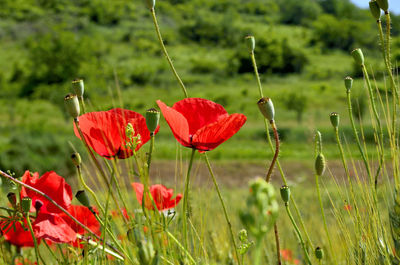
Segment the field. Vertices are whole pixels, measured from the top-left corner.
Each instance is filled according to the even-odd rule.
[[[179,0],[157,1],[152,9],[153,1],[104,0],[80,1],[55,0],[45,1],[4,0],[0,12],[0,167],[2,194],[0,200],[1,264],[254,264],[400,264],[400,202],[397,197],[399,184],[398,143],[398,74],[397,61],[400,55],[400,16],[381,13],[379,23],[371,10],[359,9],[347,0],[253,0]],[[373,1],[377,11],[385,10],[385,0]],[[383,25],[382,40],[377,25]],[[389,32],[385,24],[391,19]],[[178,101],[183,107],[172,107]],[[257,100],[267,97],[262,104]]]

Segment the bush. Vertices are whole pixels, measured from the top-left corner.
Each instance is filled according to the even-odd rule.
[[[289,24],[300,25],[298,24],[307,25],[314,21],[321,13],[321,8],[315,0],[304,0],[300,1],[296,0],[282,0],[278,2],[279,4],[281,17],[280,20],[282,23]]]

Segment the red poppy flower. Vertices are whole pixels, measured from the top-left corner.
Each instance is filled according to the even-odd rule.
[[[29,171],[26,171],[22,178],[22,182],[31,186],[43,192],[51,198],[56,202],[62,207],[68,210],[71,204],[72,198],[72,191],[70,185],[66,183],[64,178],[58,175],[54,171],[46,172],[43,176],[39,177],[39,173],[35,172],[32,176]],[[31,190],[22,187],[21,192],[21,198],[28,197],[32,199],[32,207],[31,211],[34,211],[34,206],[36,203],[38,201],[42,203],[42,207],[40,209],[41,212],[60,213],[61,211],[44,197]]]
[[[134,136],[140,135],[140,141],[137,145],[135,151],[136,151],[150,139],[150,133],[147,127],[145,118],[140,114],[130,110],[116,108],[108,111],[91,112],[84,114],[79,117],[79,124],[86,141],[93,150],[101,156],[110,159],[116,156],[121,159],[127,158],[133,155],[133,151],[126,148],[127,137],[126,136],[126,128],[129,122],[131,123],[135,132]],[[76,136],[81,139],[78,130],[74,126],[74,131]],[[158,127],[155,133],[157,133],[160,127]]]
[[[187,98],[174,104],[173,107],[169,107],[159,99],[157,102],[177,141],[184,146],[196,149],[200,151],[208,151],[212,150],[231,137],[242,127],[246,120],[246,116],[242,114],[233,114],[229,115],[221,105],[205,99],[199,98]]]
[[[8,222],[4,221],[0,221],[0,230],[4,237],[8,242],[16,246],[21,247],[34,247],[34,242],[30,232],[27,224],[25,219],[24,222],[24,226],[18,221],[14,221]],[[40,242],[40,238],[38,241]]]
[[[88,227],[91,231],[100,236],[101,232],[101,227],[95,216],[87,207],[83,206],[71,205],[68,211],[71,215],[83,224]],[[84,235],[88,232],[85,230],[64,213],[60,215],[69,226],[75,233],[75,237],[73,241],[72,239],[73,246],[82,248],[84,245],[80,244],[81,241],[76,238],[76,234]]]
[[[158,210],[160,211],[169,209],[175,207],[179,202],[182,198],[182,194],[177,194],[174,199],[172,199],[173,193],[173,189],[168,189],[162,185],[159,184],[150,186],[150,193]],[[139,203],[142,204],[143,195],[144,191],[144,185],[140,183],[131,183],[132,187],[134,188],[136,193],[136,197]],[[145,207],[149,209],[154,209],[153,204],[148,196],[145,201]]]
[[[40,238],[44,239],[49,240],[56,243],[67,243],[75,241],[77,233],[73,230],[69,224],[58,214],[51,213],[39,212],[38,216],[32,225],[33,230],[36,238]]]

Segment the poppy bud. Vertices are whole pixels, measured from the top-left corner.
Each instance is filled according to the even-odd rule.
[[[379,6],[383,11],[387,12],[388,10],[388,5],[389,7],[388,0],[378,0],[376,1]]]
[[[90,207],[90,202],[89,198],[87,194],[84,190],[79,190],[76,194],[75,196],[78,200],[83,206]]]
[[[339,125],[340,118],[338,113],[334,112],[333,111],[330,115],[330,119],[332,126],[336,129]]]
[[[155,6],[156,0],[146,0],[146,4],[149,9],[153,9]]]
[[[362,50],[359,48],[355,49],[351,52],[351,53],[353,57],[353,58],[357,64],[362,65],[364,65],[364,56]]]
[[[74,165],[76,166],[80,166],[82,161],[81,160],[80,154],[77,152],[76,152],[71,155],[71,159]]]
[[[318,176],[320,176],[324,173],[326,166],[326,161],[324,155],[321,153],[319,153],[316,158],[315,163],[315,171]]]
[[[7,194],[7,197],[11,205],[15,208],[17,200],[16,197],[15,193],[11,192]]]
[[[38,213],[43,205],[43,202],[39,201],[41,200],[36,200],[34,205],[34,209],[35,208]]]
[[[22,198],[21,202],[21,206],[22,210],[24,213],[28,213],[30,211],[32,204],[32,199],[28,197],[23,197],[25,198]]]
[[[79,102],[77,96],[73,94],[67,94],[69,95],[65,96],[64,101],[66,108],[69,114],[75,119],[79,116],[80,112]]]
[[[253,53],[255,49],[255,40],[254,36],[248,35],[250,36],[246,36],[245,38],[246,44],[250,53]]]
[[[324,255],[324,252],[322,248],[318,247],[315,249],[315,255],[318,260],[319,260],[323,259]]]
[[[151,108],[146,111],[146,123],[147,127],[152,134],[155,130],[156,130],[159,123],[160,116],[160,112],[156,109],[155,108]]]
[[[287,204],[289,202],[290,198],[290,188],[287,186],[285,185],[281,187],[280,190],[281,197],[285,204]]]
[[[378,4],[375,0],[371,1],[370,0],[369,5],[370,11],[373,17],[377,20],[379,20],[381,15],[381,10]]]
[[[72,86],[75,93],[78,97],[82,97],[84,93],[84,81],[81,79],[76,79],[72,81]]]
[[[262,97],[257,103],[258,106],[260,110],[264,117],[270,121],[273,121],[274,119],[274,107],[271,99],[266,97]]]
[[[347,76],[344,80],[345,86],[348,93],[349,93],[352,87],[353,83],[353,79],[349,76]]]

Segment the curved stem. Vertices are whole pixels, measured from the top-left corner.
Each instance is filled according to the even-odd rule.
[[[219,199],[221,203],[226,221],[227,222],[232,242],[239,265],[241,264],[240,256],[239,256],[235,239],[232,228],[232,225],[229,217],[227,213],[226,207],[220,191],[219,186],[217,182],[214,174],[209,161],[207,154],[205,153],[204,155],[205,159],[209,172],[211,176],[218,195]]]
[[[188,167],[188,169],[185,182],[185,187],[183,201],[183,233],[184,239],[185,249],[187,249],[188,245],[187,224],[187,220],[189,215],[188,208],[189,193],[190,183],[190,174],[192,167],[194,157],[196,150],[197,149],[192,149],[192,151]]]
[[[176,70],[170,57],[169,56],[163,41],[159,27],[156,16],[154,8],[150,9],[153,21],[159,42],[163,52],[174,75],[178,82],[181,87],[185,97],[187,98],[188,96],[185,85],[183,83]]]
[[[266,182],[270,182],[272,172],[278,157],[280,148],[279,141],[279,137],[276,126],[276,125],[273,119],[270,123],[274,134],[275,142],[275,151],[274,156],[270,165],[268,172],[266,176]]]
[[[253,66],[254,72],[256,76],[257,83],[258,85],[260,98],[263,98],[262,86],[256,62],[254,51],[253,51],[250,53]]]
[[[274,228],[274,232],[276,245],[277,259],[277,264],[280,265],[281,265],[281,261],[280,246],[279,234],[277,224],[275,221]]]
[[[103,207],[102,206],[95,193],[86,183],[83,178],[81,170],[81,167],[78,165],[77,167],[78,177],[82,185],[92,196],[95,200],[97,205],[99,208],[102,214],[105,215],[105,212]]]
[[[32,237],[34,243],[34,247],[35,251],[37,265],[39,265],[39,252],[38,247],[37,240],[34,234],[32,226],[29,215],[29,211],[27,214],[26,212],[26,219],[28,227]]]
[[[296,223],[293,217],[289,208],[288,203],[285,203],[285,208],[288,215],[292,224],[294,227],[301,245],[304,252],[305,257],[307,264],[311,265],[311,261],[308,253],[304,242],[302,236]]]

